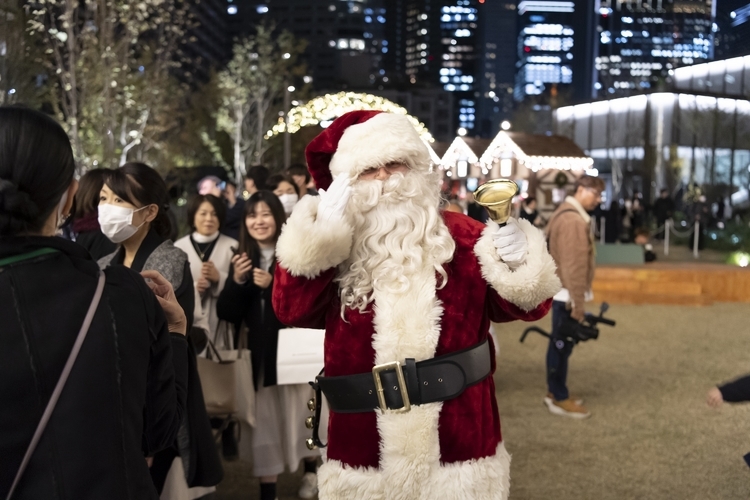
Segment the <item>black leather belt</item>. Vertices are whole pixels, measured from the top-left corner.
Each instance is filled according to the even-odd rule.
[[[307,427],[313,430],[313,437],[307,441],[308,448],[325,447],[318,437],[321,408],[321,391],[326,397],[330,410],[341,413],[360,413],[374,411],[379,408],[404,412],[410,411],[410,406],[449,400],[457,397],[467,388],[485,379],[491,373],[491,355],[488,339],[480,344],[457,352],[418,362],[408,357],[404,363],[394,362],[374,366],[371,373],[331,377],[317,377],[310,385],[315,389],[316,397],[308,402],[309,409],[315,414],[306,420]]]
[[[457,397],[468,387],[479,382],[489,375],[491,370],[491,358],[489,344],[486,339],[483,343],[454,353],[418,362],[411,358],[406,359],[404,363],[394,362],[375,366],[371,373],[332,377],[317,377],[316,382],[326,397],[330,410],[341,413],[357,413],[373,411],[378,408],[404,411],[409,411],[411,405],[417,405],[448,400]]]

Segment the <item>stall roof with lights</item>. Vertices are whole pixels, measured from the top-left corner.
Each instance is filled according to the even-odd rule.
[[[587,170],[593,165],[593,159],[587,156],[583,150],[567,137],[555,135],[538,135],[516,132],[509,132],[501,131],[491,142],[480,157],[480,162],[484,168],[489,169],[495,160],[502,157],[507,152],[511,152],[521,164],[534,171],[550,168],[562,170]]]

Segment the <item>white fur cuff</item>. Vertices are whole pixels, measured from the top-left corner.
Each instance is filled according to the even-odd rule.
[[[523,219],[517,221],[518,225],[525,234],[528,242],[528,253],[524,263],[513,270],[498,257],[493,241],[493,236],[499,227],[494,221],[489,221],[474,249],[475,253],[479,260],[484,278],[498,293],[502,298],[514,304],[525,311],[530,311],[537,307],[540,303],[556,294],[561,288],[561,283],[556,274],[556,265],[547,250],[546,242],[542,232]]]
[[[346,221],[326,222],[317,219],[317,211],[320,200],[318,196],[306,196],[299,201],[284,227],[277,243],[276,252],[279,263],[294,276],[301,276],[311,279],[316,277],[322,272],[338,265],[348,258],[351,250],[353,234],[351,226]]]

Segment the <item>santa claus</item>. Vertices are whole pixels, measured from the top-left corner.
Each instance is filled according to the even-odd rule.
[[[511,220],[503,228],[491,221],[485,226],[461,214],[440,211],[439,175],[431,169],[427,148],[406,116],[372,111],[356,111],[342,115],[308,145],[306,152],[309,168],[321,195],[301,199],[278,240],[273,305],[281,322],[300,327],[325,328],[325,376],[318,378],[331,410],[328,432],[327,460],[319,471],[319,499],[507,499],[510,457],[503,444],[492,373],[495,367],[494,348],[488,334],[491,322],[540,319],[549,311],[552,296],[561,288],[542,233],[527,222]]]

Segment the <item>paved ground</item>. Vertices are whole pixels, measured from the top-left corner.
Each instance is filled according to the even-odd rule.
[[[602,327],[601,339],[577,346],[571,359],[570,386],[575,393],[585,398],[593,417],[585,422],[551,416],[543,406],[546,340],[536,334],[521,345],[518,340],[525,324],[512,324],[498,327],[501,353],[496,376],[505,443],[513,456],[511,500],[617,500],[632,499],[729,500],[750,498],[750,471],[741,458],[750,448],[750,406],[724,406],[721,410],[710,410],[705,404],[705,394],[712,384],[750,371],[750,339],[748,305],[717,304],[703,308],[664,306],[613,306],[608,315],[619,322],[615,329]],[[218,490],[217,500],[248,500],[258,498],[258,482],[249,477],[249,465],[235,462],[227,465],[227,478]],[[281,477],[280,500],[295,498],[300,474]],[[548,327],[549,319],[539,323]]]

